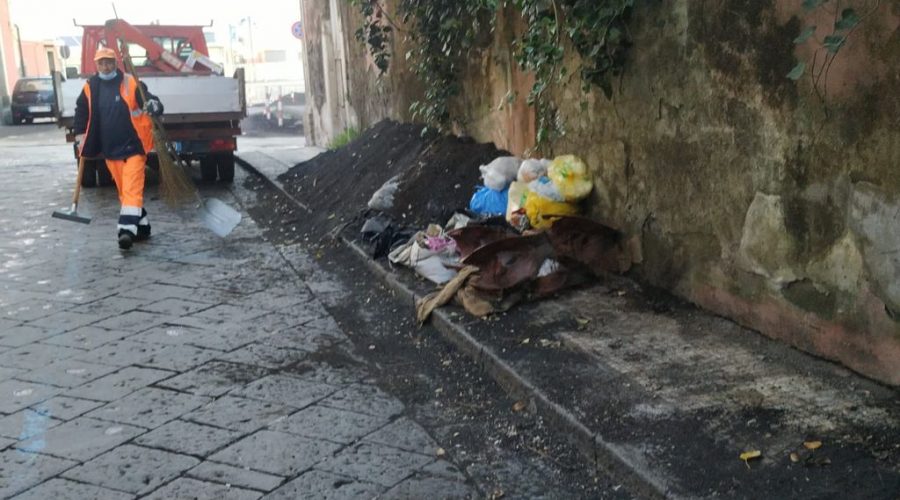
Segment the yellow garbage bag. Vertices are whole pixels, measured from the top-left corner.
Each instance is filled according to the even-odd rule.
[[[530,223],[533,228],[540,229],[546,229],[552,226],[555,216],[578,215],[579,209],[577,205],[565,202],[556,202],[538,195],[532,192],[529,192],[525,201],[524,208]]]
[[[527,183],[515,181],[510,184],[508,194],[508,204],[506,214],[506,220],[510,222],[512,214],[524,207],[524,204],[529,192]]]
[[[548,168],[548,176],[552,182],[556,185],[566,202],[576,202],[588,196],[593,188],[592,180],[586,164],[579,158],[573,155],[564,155],[558,157],[553,160]]]

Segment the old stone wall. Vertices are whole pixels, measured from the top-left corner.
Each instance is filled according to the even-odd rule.
[[[808,77],[796,83],[786,78],[797,58],[812,59],[811,43],[797,48],[792,41],[806,25],[831,26],[834,19],[823,13],[806,14],[795,0],[637,2],[632,34],[634,42],[624,74],[616,81],[614,98],[582,94],[578,79],[552,91],[567,133],[543,151],[548,154],[580,154],[592,168],[597,186],[588,207],[592,216],[639,238],[638,272],[642,280],[668,289],[710,310],[886,382],[900,385],[900,91],[900,4],[885,1],[879,11],[867,17],[815,88]],[[534,145],[534,113],[523,103],[532,80],[516,68],[510,43],[522,23],[512,11],[500,15],[494,41],[466,70],[463,95],[454,105],[459,131],[520,154]],[[349,62],[347,97],[359,125],[365,127],[384,117],[408,119],[408,105],[421,94],[403,58],[403,39],[399,41],[390,75],[381,80],[351,33],[360,22],[352,8],[344,9]]]

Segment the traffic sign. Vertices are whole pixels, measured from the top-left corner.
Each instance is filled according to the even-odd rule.
[[[291,28],[292,33],[296,38],[301,39],[303,38],[303,34],[302,25],[301,21],[294,22]]]

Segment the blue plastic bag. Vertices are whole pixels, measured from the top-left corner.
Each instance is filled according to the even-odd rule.
[[[473,212],[483,215],[500,215],[505,214],[508,202],[508,187],[502,191],[497,191],[484,186],[479,186],[471,199],[469,207]]]

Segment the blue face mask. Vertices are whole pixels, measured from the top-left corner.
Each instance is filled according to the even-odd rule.
[[[111,80],[115,78],[117,74],[116,70],[110,71],[112,72],[106,73],[98,72],[98,74],[99,78],[105,81],[107,81]]]

